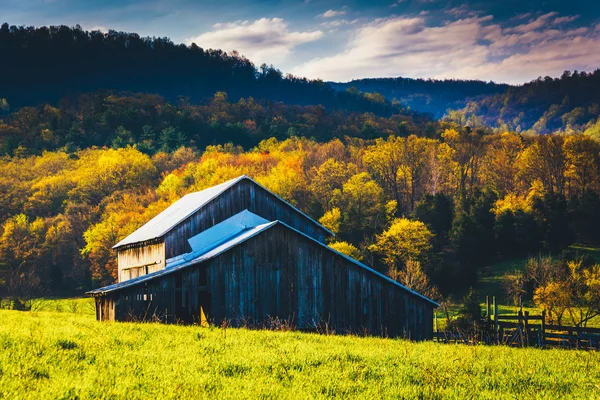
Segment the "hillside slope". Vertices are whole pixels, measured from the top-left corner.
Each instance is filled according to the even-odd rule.
[[[532,130],[536,133],[546,134],[559,130],[584,130],[594,123],[600,114],[600,69],[592,73],[566,72],[559,78],[541,78],[521,86],[508,88],[504,93],[498,93],[470,103],[464,109],[467,118],[475,117],[485,125],[496,126],[518,131]]]
[[[233,101],[245,96],[302,105],[319,104],[329,108],[374,112],[380,115],[389,115],[394,111],[389,102],[375,102],[362,96],[343,92],[337,92],[323,82],[283,75],[280,71],[265,65],[258,68],[249,60],[234,52],[229,54],[219,50],[203,49],[194,44],[190,46],[174,43],[167,38],[140,37],[137,33],[86,31],[79,26],[19,27],[5,23],[0,26],[0,52],[2,59],[0,66],[0,98],[6,98],[13,108],[34,105],[45,102],[55,102],[64,97],[102,89],[154,93],[175,102],[181,95],[196,103],[220,91],[225,91]]]
[[[488,95],[504,93],[510,86],[503,84],[473,80],[451,80],[415,79],[399,77],[395,78],[363,79],[355,80],[346,83],[328,82],[336,90],[346,90],[354,88],[362,92],[376,92],[381,94],[389,100],[396,100],[415,111],[428,113],[437,118],[443,117],[449,109],[456,109],[463,108],[469,100],[474,100]]]

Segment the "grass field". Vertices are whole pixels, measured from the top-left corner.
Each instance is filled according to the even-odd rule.
[[[335,397],[382,398],[490,398],[559,398],[600,399],[600,352],[521,349],[491,346],[444,345],[431,342],[416,343],[400,340],[319,335],[294,332],[251,331],[240,329],[224,329],[151,324],[117,323],[97,323],[92,315],[49,311],[32,312],[0,311],[0,399],[83,399],[94,398],[117,399],[188,398],[318,398]]]

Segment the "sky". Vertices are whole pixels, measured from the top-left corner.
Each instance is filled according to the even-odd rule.
[[[329,81],[346,81],[363,78],[391,77],[476,79],[515,84],[521,84],[542,76],[560,76],[564,70],[592,71],[600,67],[600,0],[481,0],[463,1],[441,0],[230,0],[0,0],[0,21],[15,25],[81,25],[84,29],[113,30],[136,32],[143,36],[168,37],[176,43],[196,44],[203,48],[219,48],[228,52],[236,50],[258,65],[264,63],[275,66],[286,73]]]

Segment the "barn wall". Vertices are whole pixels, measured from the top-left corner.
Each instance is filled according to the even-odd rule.
[[[279,220],[324,243],[325,238],[330,235],[327,231],[283,202],[271,193],[246,178],[227,190],[200,210],[182,222],[165,236],[166,254],[166,259],[191,251],[187,239],[246,209],[270,221]]]
[[[130,279],[160,270],[165,268],[165,247],[164,242],[144,246],[124,249],[117,252],[118,264],[118,276],[119,282],[125,281]]]
[[[234,326],[268,325],[276,316],[302,329],[332,330],[341,333],[359,333],[395,337],[408,337],[415,340],[430,339],[433,331],[433,308],[432,304],[334,253],[292,230],[281,225],[277,225],[241,244],[214,259],[118,292],[108,296],[115,305],[114,315],[117,320],[159,319],[166,322],[198,322],[201,304],[212,323],[219,324],[225,321]]]

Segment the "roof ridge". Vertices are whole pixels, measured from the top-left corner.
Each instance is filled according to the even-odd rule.
[[[249,180],[262,189],[274,196],[279,200],[287,205],[293,210],[301,215],[333,236],[336,235],[320,223],[303,212],[289,202],[282,198],[259,183],[250,176],[244,174],[237,177],[213,186],[204,189],[200,191],[188,193],[180,198],[154,217],[112,247],[114,249],[124,246],[142,242],[161,238],[168,233],[176,226],[187,218],[201,209],[228,189],[237,183],[243,180]],[[160,228],[157,218],[166,218],[170,213],[175,215],[177,206],[184,199],[192,199],[202,193],[207,194],[207,197],[199,202],[200,204],[191,208],[184,216],[176,216],[170,223],[167,228]],[[151,237],[137,238],[135,234],[142,235],[137,232],[144,229],[152,231],[154,229],[154,233],[151,232],[145,236],[153,236]]]

